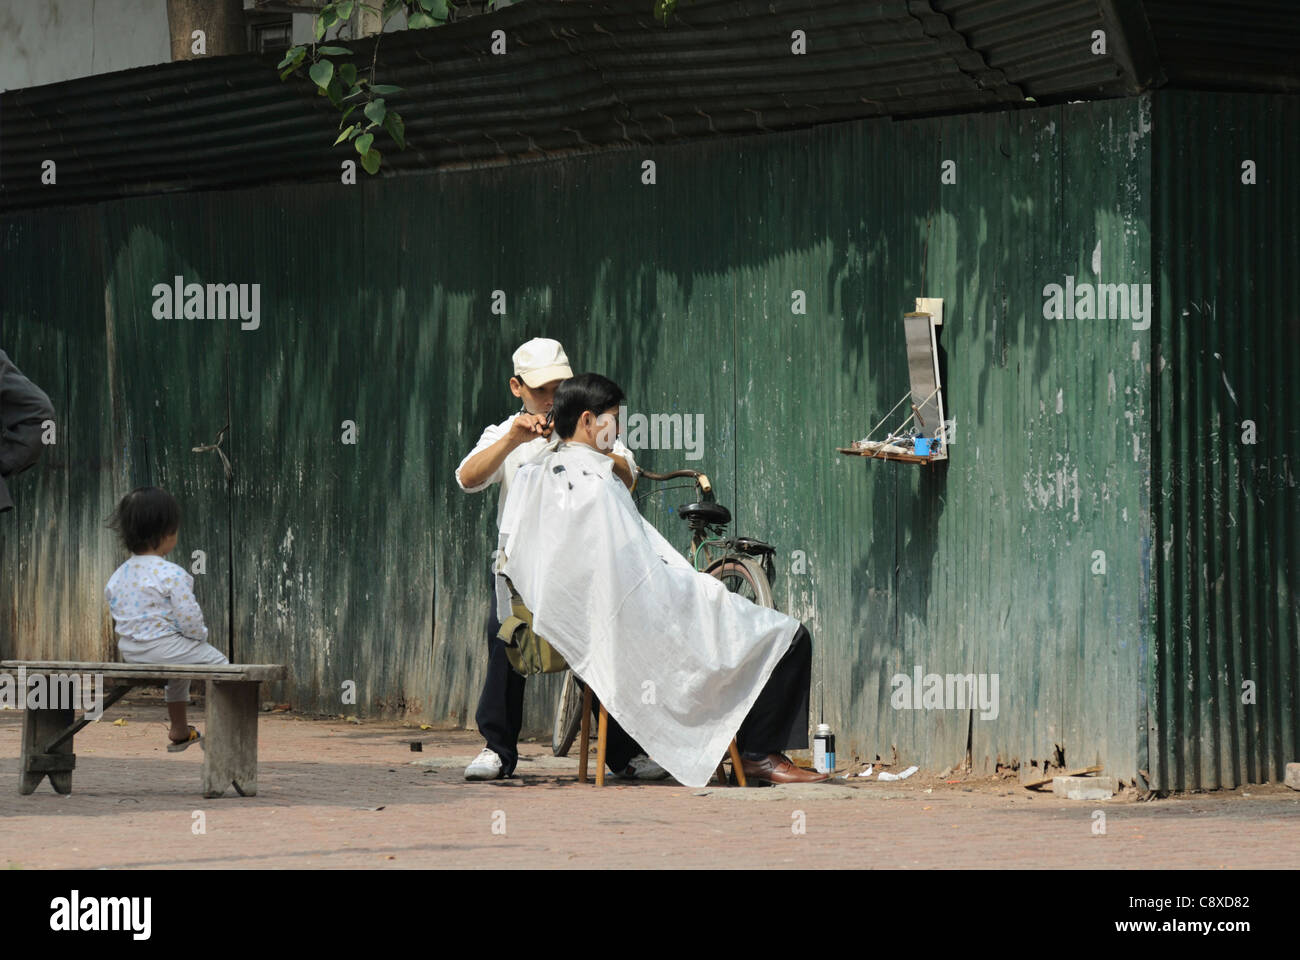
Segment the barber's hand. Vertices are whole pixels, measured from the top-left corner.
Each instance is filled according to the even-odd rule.
[[[510,436],[513,443],[517,445],[529,442],[539,436],[549,438],[552,431],[546,423],[546,416],[524,413],[515,418],[511,427]]]

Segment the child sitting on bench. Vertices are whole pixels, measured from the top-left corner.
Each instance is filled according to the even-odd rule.
[[[166,664],[226,664],[228,657],[206,642],[208,631],[193,591],[193,579],[182,567],[163,559],[176,546],[180,522],[180,506],[168,492],[156,487],[140,487],[125,496],[108,521],[132,555],[111,575],[104,592],[119,636],[118,644],[124,661]],[[190,680],[168,680],[165,695],[170,723],[168,752],[180,752],[202,739],[198,731],[187,723]]]

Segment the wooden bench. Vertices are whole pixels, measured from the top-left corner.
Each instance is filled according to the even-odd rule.
[[[103,677],[104,695],[100,710],[105,710],[136,686],[162,686],[173,679],[207,680],[205,748],[202,774],[204,798],[221,797],[230,786],[241,796],[254,796],[257,791],[257,730],[259,707],[258,683],[282,679],[283,665],[186,665],[103,662],[1,661],[0,671],[17,677],[21,669],[30,678],[44,675],[49,690],[53,687],[49,677],[78,675]],[[94,719],[76,719],[73,707],[52,704],[41,709],[24,709],[19,786],[20,795],[31,794],[47,775],[55,792],[69,794],[74,764],[73,737]],[[25,684],[18,691],[24,708],[28,698]]]

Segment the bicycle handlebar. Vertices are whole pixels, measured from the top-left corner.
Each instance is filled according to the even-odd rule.
[[[682,477],[687,477],[696,478],[701,475],[699,471],[687,469],[679,470],[664,474],[655,473],[638,467],[638,473],[651,480],[658,481],[664,481],[675,478]]]
[[[703,472],[687,469],[674,471],[664,474],[654,473],[638,466],[638,474],[654,481],[663,481],[680,477],[688,477],[694,479],[701,492],[703,499],[710,502],[713,498],[711,483],[708,477]]]

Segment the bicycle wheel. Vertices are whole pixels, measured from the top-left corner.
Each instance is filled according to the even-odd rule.
[[[562,757],[567,755],[580,729],[583,695],[581,686],[573,672],[570,670],[565,672],[564,684],[558,704],[553,729],[552,749],[555,756]]]
[[[775,605],[769,582],[760,564],[748,556],[728,555],[711,564],[705,572],[723,581],[729,591],[740,594],[758,605],[774,609]]]

